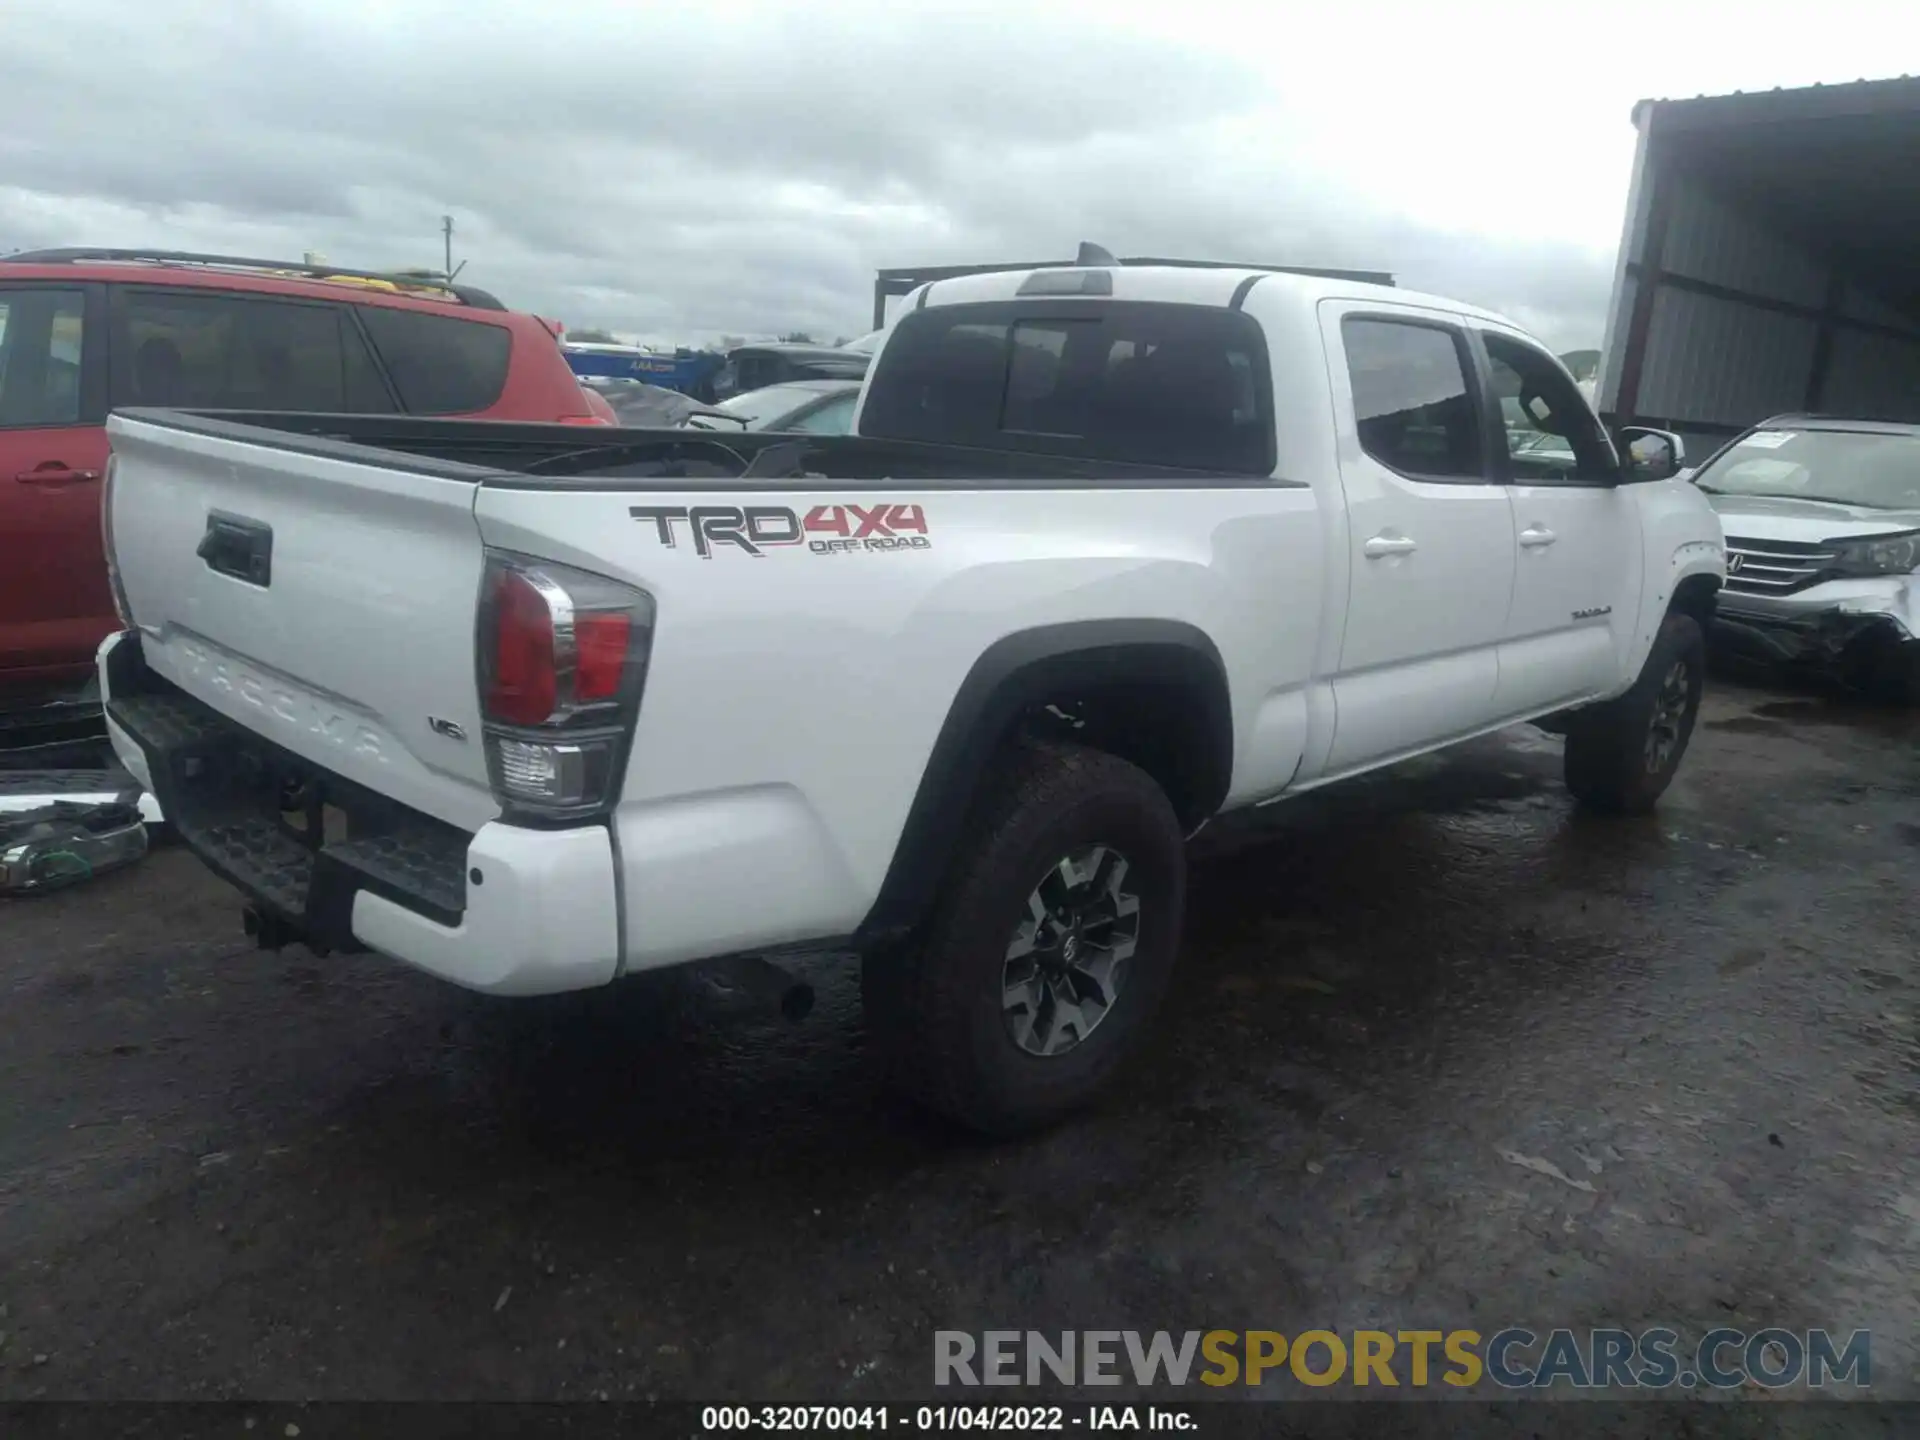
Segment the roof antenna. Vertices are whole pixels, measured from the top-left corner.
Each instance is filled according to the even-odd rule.
[[[1079,244],[1075,264],[1079,266],[1116,266],[1120,263],[1111,253],[1101,246],[1084,241]]]

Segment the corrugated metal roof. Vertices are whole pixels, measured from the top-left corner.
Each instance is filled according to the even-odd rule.
[[[1663,97],[1644,98],[1633,105],[1632,122],[1641,127],[1649,116],[1658,113],[1660,126],[1734,125],[1775,120],[1809,119],[1858,114],[1880,109],[1920,109],[1920,76],[1903,73],[1897,76],[1791,88],[1777,87],[1763,91],[1735,91],[1728,94],[1673,98]]]
[[[1920,193],[1909,181],[1920,172],[1920,76],[1904,75],[1889,79],[1643,103],[1637,113],[1649,165],[1658,167],[1680,191],[1698,190],[1800,250],[1821,266],[1839,266],[1854,283],[1894,310],[1920,318],[1920,271],[1914,239],[1920,232]],[[1759,240],[1736,243],[1735,227],[1712,224],[1710,214],[1693,215],[1681,204],[1675,211],[1668,267],[1804,306],[1819,305],[1806,275],[1796,281]],[[1702,260],[1730,273],[1700,276]]]

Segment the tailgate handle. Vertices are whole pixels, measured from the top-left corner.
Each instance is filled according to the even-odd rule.
[[[272,531],[270,526],[249,518],[216,511],[208,514],[206,531],[196,553],[210,569],[262,588],[270,587],[271,574]]]

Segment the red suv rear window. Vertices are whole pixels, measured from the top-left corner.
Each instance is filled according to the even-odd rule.
[[[485,410],[499,401],[508,376],[511,336],[507,328],[491,323],[375,306],[362,306],[358,308],[369,338],[383,361],[404,409],[415,414],[453,414]]]

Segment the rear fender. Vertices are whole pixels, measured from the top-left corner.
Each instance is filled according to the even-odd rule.
[[[863,945],[896,939],[915,928],[933,906],[993,759],[1037,707],[1096,688],[1137,684],[1178,687],[1192,721],[1183,728],[1183,783],[1169,789],[1183,823],[1192,830],[1216,810],[1227,792],[1232,770],[1233,722],[1224,664],[1212,640],[1191,624],[1156,619],[1117,619],[1065,623],[1019,632],[997,641],[975,663],[957,692],[929,758],[881,891],[857,935]]]

